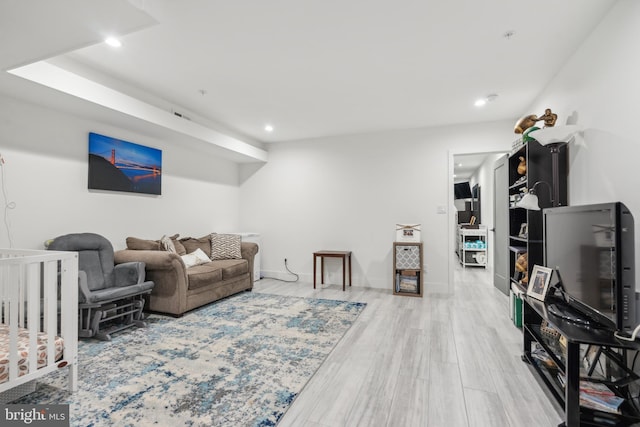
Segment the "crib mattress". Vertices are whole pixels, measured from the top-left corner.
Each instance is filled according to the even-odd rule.
[[[0,324],[0,384],[9,380],[9,326],[5,324]],[[29,372],[28,364],[29,348],[29,331],[24,328],[19,328],[18,333],[18,351],[19,355],[18,368],[19,371],[18,376],[23,376]],[[37,344],[38,342],[37,353],[37,367],[40,368],[47,365],[47,335],[44,333],[38,333]],[[64,347],[64,342],[61,337],[55,336],[55,360],[59,360],[62,356]]]

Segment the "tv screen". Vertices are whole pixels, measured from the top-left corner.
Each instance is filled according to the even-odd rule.
[[[162,151],[157,149],[90,132],[89,142],[88,188],[93,189],[151,194],[156,195],[161,195],[162,159]]]
[[[472,195],[470,186],[469,182],[462,182],[458,183],[454,183],[454,198],[457,199],[465,199],[472,198]]]
[[[623,330],[632,329],[635,325],[634,231],[633,218],[629,210],[620,202],[602,204],[548,208],[543,211],[544,221],[544,231],[545,265],[559,272],[569,305],[601,324]]]

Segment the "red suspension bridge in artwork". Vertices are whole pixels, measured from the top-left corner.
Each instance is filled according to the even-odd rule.
[[[118,162],[116,160],[116,150],[111,148],[111,154],[109,160],[111,164],[119,169],[141,171],[150,171],[146,174],[140,174],[132,176],[128,175],[131,180],[135,182],[160,175],[161,172],[156,165],[142,165],[134,162],[122,160]]]

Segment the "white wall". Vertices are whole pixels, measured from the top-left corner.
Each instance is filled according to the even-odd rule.
[[[202,147],[179,139],[164,140],[33,105],[0,95],[0,153],[5,161],[3,168],[3,184],[9,200],[15,202],[16,207],[8,212],[13,247],[40,249],[46,239],[71,232],[96,232],[108,238],[117,249],[125,247],[125,237],[130,236],[158,239],[164,234],[174,234],[202,236],[213,231],[238,229],[239,184],[237,164],[210,156],[205,143]],[[96,132],[163,150],[162,196],[154,196],[87,190],[88,132]],[[8,235],[4,224],[0,221],[0,247],[9,247]],[[6,202],[0,193],[2,207]]]
[[[449,205],[453,185],[451,152],[507,151],[513,139],[512,121],[480,124],[336,137],[272,144],[269,150],[269,162],[261,168],[244,167],[241,189],[241,224],[245,230],[261,232],[263,238],[262,269],[267,276],[284,277],[284,258],[288,259],[289,268],[302,275],[301,280],[308,282],[312,280],[313,252],[317,250],[353,250],[353,286],[366,286],[390,289],[392,280],[392,243],[395,239],[395,223],[421,223],[425,253],[427,286],[448,286],[449,247],[453,234],[448,231],[453,225],[453,204]],[[341,268],[330,266],[329,283],[341,283]],[[447,214],[437,214],[437,207],[444,207]]]
[[[640,2],[633,0],[621,0],[570,59],[527,113],[541,114],[547,107],[558,113],[558,124],[564,124],[570,119],[584,128],[584,133],[575,143],[570,145],[569,201],[571,205],[618,201],[624,202],[635,216],[635,243],[636,267],[640,267],[640,194],[638,190],[638,160],[640,156],[640,138],[638,134],[638,108],[637,103],[640,98],[640,57],[637,53],[640,36]],[[637,282],[640,277],[636,272]]]

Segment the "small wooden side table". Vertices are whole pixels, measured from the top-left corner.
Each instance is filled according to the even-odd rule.
[[[342,258],[342,279],[343,291],[347,290],[346,289],[346,263],[348,259],[349,282],[349,286],[351,286],[352,282],[351,255],[351,251],[337,251],[323,250],[321,251],[314,252],[314,266],[313,270],[314,278],[314,290],[316,287],[316,275],[317,257],[320,257],[321,263],[321,284],[325,283],[324,282],[324,257],[335,258]]]

